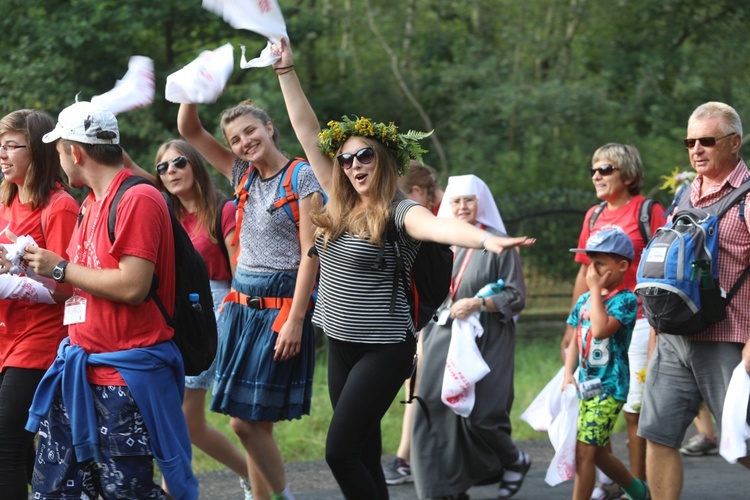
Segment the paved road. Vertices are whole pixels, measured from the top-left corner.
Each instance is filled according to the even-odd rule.
[[[739,464],[731,465],[718,455],[708,457],[684,458],[685,481],[682,499],[689,500],[724,499],[750,499],[750,472]],[[519,500],[558,499],[571,499],[573,483],[569,481],[553,488],[544,482],[547,467],[554,452],[548,440],[518,441],[520,446],[532,456],[533,465],[521,490],[514,498]],[[287,464],[287,472],[293,490],[298,500],[321,500],[342,499],[341,494],[325,462],[321,460]],[[215,500],[240,500],[240,494],[235,474],[225,470],[200,475],[201,487],[201,498]],[[486,500],[495,499],[497,494],[497,484],[473,488],[468,492],[472,500]],[[412,484],[389,487],[390,497],[394,500],[409,500],[417,498]],[[618,434],[613,439],[615,453],[620,457],[627,457],[625,434]]]

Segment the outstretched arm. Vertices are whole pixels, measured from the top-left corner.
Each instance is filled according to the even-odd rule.
[[[533,238],[523,237],[511,237],[495,236],[481,229],[466,222],[456,219],[439,219],[423,206],[414,206],[406,212],[404,223],[407,234],[417,241],[432,241],[445,244],[471,248],[481,248],[494,253],[501,253],[504,249],[517,246],[532,246],[537,240]]]
[[[218,171],[231,182],[232,178],[232,169],[235,159],[235,154],[228,148],[223,145],[203,127],[199,117],[196,104],[181,104],[178,113],[177,122],[178,130],[182,137],[198,150],[201,155]]]
[[[303,148],[305,155],[313,170],[321,186],[325,192],[330,192],[333,163],[331,159],[321,153],[317,146],[318,136],[321,129],[315,113],[303,91],[294,67],[294,60],[292,52],[286,40],[282,39],[281,46],[274,46],[275,50],[282,58],[273,65],[278,75],[281,89],[287,108],[289,118],[296,135],[297,139]]]

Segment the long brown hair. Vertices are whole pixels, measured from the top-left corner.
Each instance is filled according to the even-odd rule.
[[[407,196],[414,186],[422,188],[426,191],[427,207],[432,212],[435,206],[435,193],[438,186],[437,173],[434,168],[422,164],[415,160],[411,160],[406,175],[399,178],[399,187]]]
[[[382,244],[382,237],[390,216],[391,202],[398,189],[397,159],[380,141],[366,137],[357,137],[375,150],[372,186],[368,194],[369,202],[364,210],[356,208],[360,198],[343,170],[334,158],[332,186],[329,200],[324,210],[320,198],[313,198],[313,210],[311,216],[313,222],[317,227],[316,234],[323,236],[325,246],[330,239],[335,240],[345,232],[361,238],[369,238],[371,242],[377,245]],[[342,152],[340,147],[337,153]]]
[[[192,169],[194,180],[192,187],[196,204],[196,209],[195,213],[197,222],[194,233],[204,230],[213,243],[218,243],[214,231],[214,225],[220,209],[217,205],[221,196],[214,187],[204,159],[196,149],[186,141],[179,139],[174,139],[165,142],[159,147],[155,157],[155,163],[159,162],[166,151],[171,148],[176,150],[186,158]],[[167,190],[161,178],[157,172],[156,179],[156,186],[168,195],[172,203],[176,217],[180,220],[184,220],[187,212],[178,197]]]
[[[23,132],[25,136],[25,143],[31,161],[24,180],[24,186],[29,196],[28,202],[33,210],[46,204],[50,201],[51,192],[55,187],[56,182],[64,186],[62,179],[60,159],[54,142],[47,144],[42,141],[42,136],[55,128],[55,122],[49,115],[41,111],[29,109],[22,109],[10,113],[0,120],[0,135],[10,132]],[[10,182],[3,182],[0,186],[0,201],[4,205],[9,207],[19,192],[18,186]]]

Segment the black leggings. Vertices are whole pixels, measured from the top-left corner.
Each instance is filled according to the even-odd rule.
[[[411,372],[416,346],[414,336],[407,333],[407,342],[395,344],[368,344],[344,342],[329,338],[328,380],[329,394],[334,410],[326,441],[326,460],[345,498],[355,500],[388,499],[388,492],[380,460],[382,448],[380,424],[381,420]]]
[[[28,483],[31,477],[35,455],[33,442],[34,434],[24,430],[28,417],[28,412],[37,387],[46,370],[14,368],[6,368],[0,375],[0,490],[2,498],[9,500],[26,500],[28,496]]]

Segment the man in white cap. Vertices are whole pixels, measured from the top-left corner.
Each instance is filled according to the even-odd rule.
[[[152,185],[140,184],[127,188],[118,204],[113,242],[108,234],[108,214],[118,188],[132,173],[124,168],[117,121],[113,113],[86,102],[78,102],[61,111],[56,128],[44,136],[44,142],[57,141],[56,147],[71,186],[88,186],[92,191],[84,202],[65,257],[34,247],[27,247],[24,257],[38,274],[72,285],[77,291],[66,303],[65,323],[69,325],[69,337],[61,344],[56,360],[41,383],[30,412],[27,430],[39,431],[38,456],[32,485],[35,498],[93,496],[115,491],[124,498],[166,498],[164,491],[153,481],[153,460],[155,456],[172,495],[177,498],[198,498],[197,482],[190,467],[191,447],[181,407],[184,378],[180,352],[171,341],[173,331],[153,300],[146,300],[154,277],[158,277],[157,294],[171,315],[174,302],[174,244],[169,212],[161,194]]]

